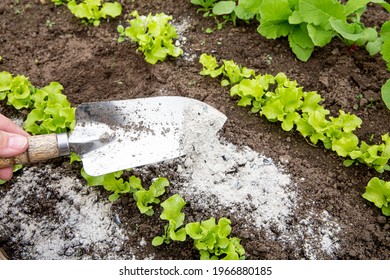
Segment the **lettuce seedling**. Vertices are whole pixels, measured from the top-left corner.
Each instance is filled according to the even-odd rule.
[[[140,180],[134,176],[130,177],[129,181],[125,182],[121,177],[124,171],[120,171],[102,175],[98,176],[91,176],[86,173],[82,167],[81,171],[81,175],[87,180],[88,186],[103,186],[107,191],[112,192],[108,199],[112,202],[116,201],[121,195],[128,193],[137,189],[141,189],[142,188]]]
[[[219,65],[215,57],[214,56],[203,53],[200,57],[199,60],[203,67],[202,71],[199,73],[202,75],[207,76],[207,75],[213,78],[217,77],[223,73],[224,67]]]
[[[375,204],[376,207],[381,208],[383,214],[387,216],[390,216],[390,182],[383,181],[376,177],[374,177],[369,181],[364,194],[363,193],[362,197],[371,202]]]
[[[164,61],[168,56],[177,57],[183,54],[183,50],[175,45],[172,40],[177,38],[176,28],[169,23],[173,18],[163,13],[161,13],[154,15],[150,14],[147,16],[140,16],[137,11],[134,11],[129,15],[136,18],[127,21],[131,25],[126,28],[121,25],[118,26],[117,30],[119,34],[118,42],[123,42],[127,38],[139,45],[138,50],[142,52],[145,56],[146,61],[151,64],[155,64],[159,61]]]
[[[43,88],[35,88],[30,82],[28,78],[22,75],[18,75],[14,77],[9,73],[5,71],[0,72],[0,100],[7,99],[7,104],[12,106],[19,110],[23,108],[32,109],[28,115],[24,125],[25,130],[35,135],[37,134],[58,133],[65,132],[73,129],[75,125],[75,110],[67,100],[66,96],[62,94],[63,86],[57,82],[53,82]]]
[[[121,197],[120,196],[128,193],[133,194],[137,206],[140,212],[149,216],[153,215],[154,211],[151,204],[157,204],[161,202],[158,197],[165,193],[165,188],[169,186],[169,182],[166,178],[160,177],[153,181],[148,190],[144,189],[142,186],[141,181],[138,177],[132,176],[126,182],[121,176],[123,175],[123,171],[119,171],[98,176],[89,176],[82,168],[81,175],[87,180],[88,186],[103,186],[107,191],[111,192],[109,199],[112,203]]]
[[[68,131],[73,129],[75,125],[75,110],[67,100],[66,96],[62,94],[63,86],[57,82],[52,82],[47,86],[40,89],[36,89],[34,94],[31,97],[33,104],[33,108],[27,117],[24,127],[25,130],[33,134],[38,134],[59,133]]]
[[[152,183],[148,190],[141,188],[134,192],[133,196],[136,202],[138,208],[142,214],[147,214],[145,215],[152,216],[154,213],[154,211],[151,204],[159,204],[160,200],[157,198],[165,193],[165,188],[169,185],[169,181],[165,178],[161,177],[152,182]]]
[[[184,222],[185,215],[182,211],[182,209],[186,204],[183,198],[179,195],[175,194],[164,201],[161,205],[164,209],[160,217],[163,221],[164,220],[168,221],[168,224],[164,226],[164,234],[161,236],[156,236],[152,241],[152,246],[159,246],[164,243],[168,244],[172,241],[186,241],[186,232],[185,228],[181,228]]]
[[[226,218],[220,218],[217,225],[213,217],[205,221],[189,223],[185,226],[186,233],[194,240],[194,247],[200,251],[201,260],[217,259],[232,260],[244,259],[245,250],[240,243],[240,239],[229,237],[231,230],[231,221]]]
[[[73,14],[78,18],[82,19],[82,22],[86,24],[92,24],[99,27],[101,18],[105,19],[108,17],[114,18],[119,16],[122,12],[122,6],[117,2],[106,2],[102,3],[102,0],[85,0],[79,4],[74,0],[68,2],[67,6],[72,14]]]
[[[72,130],[75,124],[75,108],[70,107],[70,103],[67,101],[66,96],[61,93],[63,87],[57,82],[53,82],[41,89],[35,87],[30,83],[28,78],[22,75],[14,76],[8,72],[4,71],[0,73],[0,100],[7,100],[7,104],[11,105],[17,109],[27,108],[32,110],[28,115],[24,125],[25,130],[33,134],[43,134],[53,132],[58,133]],[[14,167],[14,172],[22,168],[21,164]],[[4,182],[1,180],[0,184]]]
[[[5,71],[0,72],[0,100],[7,98],[7,105],[11,105],[15,108],[19,110],[23,108],[29,108],[32,106],[32,102],[31,97],[35,90],[35,89],[31,84],[28,78],[22,75],[18,75],[14,77],[9,73]]]

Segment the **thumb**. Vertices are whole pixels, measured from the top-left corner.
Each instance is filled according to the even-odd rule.
[[[18,155],[22,153],[27,149],[28,145],[28,139],[24,136],[17,134],[0,131],[0,157],[10,157]]]

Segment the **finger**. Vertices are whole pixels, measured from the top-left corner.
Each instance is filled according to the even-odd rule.
[[[0,180],[2,180],[6,181],[11,179],[13,175],[13,167],[6,167],[8,168],[4,168],[0,169]]]
[[[0,114],[0,130],[12,133],[23,135],[27,137],[30,135],[6,117],[4,115]]]
[[[15,156],[21,154],[27,149],[28,145],[28,141],[26,137],[18,134],[10,133],[2,131],[0,131],[0,157],[10,157]]]

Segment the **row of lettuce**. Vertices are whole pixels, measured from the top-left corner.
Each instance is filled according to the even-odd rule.
[[[286,37],[293,52],[299,60],[307,62],[316,48],[324,46],[331,42],[333,38],[337,37],[350,47],[365,47],[371,56],[380,53],[387,64],[388,71],[390,68],[390,21],[385,22],[379,27],[366,27],[361,19],[369,4],[381,5],[386,11],[390,13],[390,4],[383,0],[348,0],[344,4],[336,0],[226,0],[190,0],[193,4],[199,7],[198,11],[203,13],[204,17],[213,17],[217,22],[217,29],[221,28],[228,22],[235,24],[239,20],[248,22],[257,21],[258,25],[257,32],[268,39],[276,39],[282,37]],[[390,110],[390,78],[382,87],[382,99]]]
[[[381,136],[382,144],[369,144],[359,139],[354,131],[362,125],[362,120],[355,115],[340,110],[338,117],[330,116],[330,111],[320,104],[324,99],[315,91],[306,92],[294,81],[290,80],[284,73],[280,73],[275,76],[268,74],[256,74],[254,70],[241,66],[230,60],[223,60],[220,64],[213,55],[201,54],[200,61],[203,67],[200,74],[214,78],[221,77],[221,86],[230,86],[230,95],[238,100],[237,106],[250,107],[251,111],[265,117],[271,122],[281,122],[282,130],[289,131],[294,129],[315,145],[321,144],[325,148],[336,152],[338,156],[345,158],[344,165],[349,166],[356,164],[364,164],[380,173],[390,170],[390,137],[388,132]],[[369,182],[363,197],[382,209],[384,215],[390,216],[390,182],[386,182],[376,177]]]

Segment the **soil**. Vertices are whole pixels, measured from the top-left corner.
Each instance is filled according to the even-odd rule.
[[[231,59],[260,73],[276,74],[281,71],[308,91],[317,91],[325,98],[324,106],[336,115],[340,109],[355,114],[363,120],[363,126],[356,132],[362,140],[378,143],[381,135],[389,132],[390,112],[381,101],[380,88],[390,76],[380,55],[371,56],[363,49],[352,49],[336,38],[324,48],[317,48],[307,63],[297,60],[285,39],[268,40],[256,33],[256,24],[239,22],[234,26],[228,24],[221,30],[206,34],[206,28],[217,26],[213,19],[203,17],[189,0],[121,1],[125,10],[120,18],[101,22],[99,27],[85,26],[63,6],[57,7],[47,1],[5,0],[0,3],[0,70],[29,77],[33,85],[41,87],[58,80],[64,87],[64,92],[74,107],[88,101],[119,100],[151,96],[174,95],[194,98],[215,107],[226,115],[228,120],[218,135],[210,138],[214,156],[224,158],[227,167],[218,161],[220,181],[212,181],[202,175],[214,176],[215,172],[195,173],[203,167],[193,156],[134,169],[124,176],[138,175],[147,187],[155,177],[164,176],[172,183],[162,199],[179,192],[188,203],[184,208],[187,222],[226,217],[232,220],[232,236],[240,238],[248,259],[390,259],[390,221],[371,203],[362,198],[365,186],[373,176],[390,181],[389,172],[379,174],[362,165],[347,168],[336,154],[319,146],[310,145],[298,132],[284,132],[278,123],[273,123],[238,106],[218,80],[201,76],[198,60],[201,53],[212,53],[219,59]],[[11,259],[198,259],[199,255],[189,240],[153,247],[150,242],[154,236],[162,234],[165,222],[159,218],[162,209],[155,206],[155,214],[151,217],[140,214],[132,198],[125,195],[112,204],[108,200],[108,192],[98,187],[88,187],[80,172],[80,164],[69,164],[69,158],[63,158],[24,168],[0,188],[0,245]],[[129,42],[117,43],[116,26],[126,23],[127,16],[133,9],[144,15],[163,12],[172,16],[179,35],[179,42],[184,52],[183,56],[153,65],[147,63],[135,44]],[[389,14],[378,5],[370,5],[362,20],[368,26],[378,26],[390,19]],[[21,123],[27,112],[17,112],[2,102],[0,112]],[[229,182],[243,182],[245,192],[241,199],[240,188],[236,189]],[[222,184],[230,189],[223,193],[217,191]],[[228,164],[236,168],[233,173]]]

